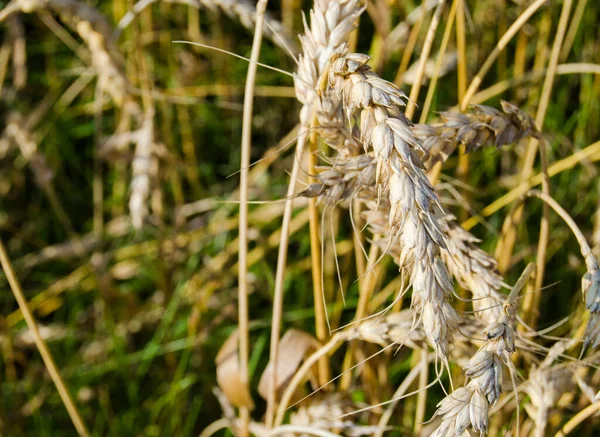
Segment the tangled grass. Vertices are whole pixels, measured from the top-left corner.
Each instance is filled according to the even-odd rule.
[[[595,435],[598,431],[600,315],[600,195],[598,191],[600,64],[596,26],[600,11],[595,2],[542,0],[522,2],[317,0],[309,4],[236,0],[139,1],[11,0],[0,9],[0,106],[4,122],[0,132],[0,284],[7,290],[2,301],[0,434],[5,435],[139,435],[334,436]]]

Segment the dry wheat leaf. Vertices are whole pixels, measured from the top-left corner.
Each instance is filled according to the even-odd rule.
[[[217,378],[217,382],[221,390],[225,395],[230,403],[236,407],[247,407],[253,410],[254,404],[246,384],[242,383],[239,370],[239,361],[238,346],[239,334],[236,329],[225,342],[219,351],[215,359]]]
[[[305,357],[310,353],[320,347],[320,345],[316,338],[305,332],[294,329],[289,329],[281,339],[279,344],[277,373],[276,378],[277,392],[280,393],[284,390]],[[266,400],[268,396],[268,390],[273,371],[273,367],[270,361],[261,377],[258,388],[259,394]]]

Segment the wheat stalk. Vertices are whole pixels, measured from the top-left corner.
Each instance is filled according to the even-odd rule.
[[[289,236],[289,228],[293,207],[293,202],[299,170],[299,163],[302,157],[309,129],[313,124],[313,107],[319,88],[319,81],[331,55],[342,48],[355,28],[357,19],[364,9],[360,0],[337,1],[317,0],[310,13],[311,21],[310,27],[305,21],[305,34],[300,37],[303,51],[299,58],[298,70],[294,81],[297,98],[303,104],[300,114],[301,125],[297,143],[294,165],[292,169],[283,216],[275,281],[272,324],[271,329],[270,361],[277,369],[279,334],[283,309],[283,286]],[[273,371],[267,403],[266,423],[269,427],[273,421],[276,398],[276,375]]]

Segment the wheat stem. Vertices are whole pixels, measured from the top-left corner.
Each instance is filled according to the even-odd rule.
[[[311,254],[311,270],[313,282],[313,296],[315,316],[315,326],[317,338],[323,344],[329,335],[327,327],[327,316],[324,301],[324,292],[321,279],[323,273],[321,267],[321,246],[319,230],[319,215],[316,203],[316,199],[312,198],[309,201],[309,223]],[[316,157],[317,146],[316,129],[311,132],[310,145],[310,151],[308,161],[308,174],[315,175]],[[319,372],[318,376],[320,385],[325,384],[330,378],[329,362],[325,357],[319,361]],[[311,176],[309,183],[315,183],[315,179]],[[313,125],[315,120],[313,116]]]
[[[518,17],[501,38],[493,50],[484,62],[484,63],[470,84],[460,105],[462,111],[466,110],[473,96],[481,84],[483,79],[499,55],[504,49],[512,38],[523,26],[529,19],[547,0],[536,0]]]
[[[376,244],[372,244],[369,250],[368,261],[365,270],[365,276],[359,280],[359,299],[355,315],[355,321],[359,321],[363,319],[366,314],[369,301],[376,284],[377,275],[374,269],[376,269],[375,262],[379,255],[379,246]],[[352,365],[353,358],[357,344],[353,341],[348,348],[342,366],[342,377],[340,383],[340,390],[348,390],[352,379],[352,375],[348,370]],[[373,241],[377,241],[380,235],[374,235]]]
[[[550,58],[546,75],[542,88],[542,92],[535,120],[537,129],[542,132],[543,124],[549,103],[559,58],[560,51],[565,34],[572,5],[572,0],[565,0],[559,21],[556,36],[554,40]],[[513,225],[502,238],[497,250],[500,271],[505,271],[510,262],[516,239],[516,231],[515,226],[521,219],[523,211],[520,207],[515,213],[513,220]],[[528,144],[521,173],[521,180],[525,180],[530,178],[532,173],[538,144],[537,139],[531,138]]]
[[[595,402],[579,412],[573,417],[562,427],[560,431],[555,434],[555,437],[563,437],[569,434],[580,424],[585,420],[600,410],[600,402]]]
[[[33,333],[34,340],[46,367],[55,385],[71,419],[79,435],[83,437],[89,437],[89,433],[71,396],[58,370],[51,354],[44,341],[40,335],[36,321],[27,304],[27,301],[22,290],[11,263],[2,240],[0,238],[0,263],[5,273],[13,293],[29,329]]]
[[[559,59],[562,61],[566,60],[571,49],[578,29],[581,23],[588,0],[579,0],[574,12],[569,28],[565,37],[563,45],[560,52]]]
[[[458,102],[462,102],[466,93],[467,73],[466,35],[465,24],[466,6],[463,0],[459,0],[457,9],[456,24],[456,38],[458,58],[457,68],[458,78]],[[464,145],[459,145],[458,150],[458,156],[457,177],[462,182],[466,182],[469,169],[469,157],[466,153],[466,149]],[[468,192],[464,191],[462,194],[468,202]],[[464,218],[466,211],[462,210],[460,215]]]
[[[239,362],[240,382],[244,386],[240,389],[249,392],[248,362],[249,358],[249,333],[248,284],[247,279],[248,267],[247,263],[248,243],[248,178],[250,162],[251,135],[252,129],[254,91],[257,68],[257,62],[259,58],[262,40],[262,31],[267,0],[259,0],[256,7],[256,22],[250,60],[248,67],[244,98],[240,172],[240,182],[239,239],[238,262],[238,314],[239,336]],[[241,406],[240,410],[241,424],[241,437],[248,437],[249,416],[249,406]]]
[[[406,109],[405,114],[408,119],[412,119],[420,91],[426,64],[427,63],[437,28],[439,24],[445,0],[439,0],[427,32],[424,44],[421,53],[415,79],[411,89]]]
[[[457,0],[456,23],[456,37],[457,53],[458,57],[457,62],[458,90],[459,102],[463,100],[466,92],[467,82],[467,64],[465,18],[466,10],[464,0]]]
[[[431,105],[438,81],[441,68],[451,34],[456,15],[457,5],[461,0],[454,0],[451,7],[439,51],[437,56],[433,74],[428,89],[426,97],[420,117],[419,122],[422,124],[426,122],[431,106]]]
[[[284,277],[287,260],[290,223],[293,210],[294,197],[300,166],[300,162],[304,153],[304,149],[307,135],[306,130],[301,128],[296,149],[294,163],[290,177],[283,214],[275,280],[275,284],[273,300],[273,314],[271,328],[270,361],[273,367],[272,375],[269,387],[267,402],[266,424],[269,428],[273,422],[275,407],[277,401],[276,394],[276,382],[278,363],[279,335],[281,324],[283,309]]]
[[[400,64],[395,77],[394,82],[397,86],[401,85],[403,81],[403,77],[409,65],[418,37],[420,30],[425,18],[428,9],[423,7],[419,18],[411,30]]]
[[[537,268],[533,293],[528,293],[523,305],[524,313],[529,316],[529,326],[535,327],[539,314],[539,303],[541,296],[541,291],[544,279],[546,254],[549,241],[549,206],[544,204],[540,226],[539,239],[537,251]],[[540,158],[542,166],[542,190],[545,195],[550,196],[550,191],[548,169],[547,142],[542,140],[540,148]]]
[[[554,162],[548,169],[548,175],[552,177],[572,168],[579,163],[588,160],[595,162],[600,160],[600,140],[559,161]],[[483,218],[488,217],[517,199],[529,190],[542,182],[543,176],[541,173],[534,176],[527,181],[523,181],[516,187],[484,208],[479,215]],[[479,221],[479,217],[473,217],[460,224],[464,229],[468,230],[474,227]]]
[[[425,348],[419,351],[420,357],[420,363],[418,367],[421,369],[419,379],[419,389],[417,397],[416,409],[414,425],[414,434],[418,436],[421,431],[426,411],[427,393],[428,392],[425,388],[427,385],[428,377],[429,371],[428,373],[429,366],[428,352]]]

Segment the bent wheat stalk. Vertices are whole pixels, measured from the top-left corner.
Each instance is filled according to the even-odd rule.
[[[29,308],[25,297],[15,273],[5,248],[4,243],[0,239],[0,263],[5,273],[13,293],[29,329],[33,334],[34,340],[50,376],[56,387],[78,434],[83,437],[87,437],[90,435],[83,421],[66,385],[65,385],[52,356],[44,341],[41,337],[34,317]]]
[[[594,349],[600,344],[600,266],[582,232],[569,214],[551,197],[545,193],[538,190],[531,190],[523,196],[520,203],[529,197],[535,197],[540,199],[552,208],[567,224],[575,236],[580,246],[581,253],[586,263],[587,271],[582,278],[582,292],[586,307],[590,311],[590,315],[584,337],[584,342],[585,346],[591,344]]]

